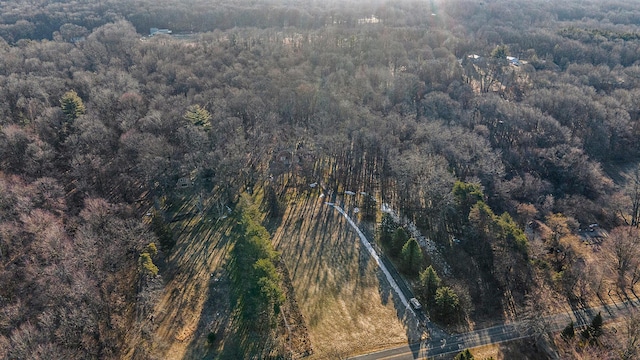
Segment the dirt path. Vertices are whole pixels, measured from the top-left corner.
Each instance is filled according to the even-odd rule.
[[[345,217],[352,228],[355,230],[363,244],[367,249],[378,265],[380,269],[384,274],[388,283],[394,290],[396,295],[405,307],[407,312],[412,314],[415,319],[416,332],[423,332],[426,330],[425,334],[432,338],[443,338],[449,335],[434,323],[430,321],[429,317],[424,313],[424,309],[420,310],[415,310],[408,304],[407,299],[414,297],[413,293],[401,276],[387,258],[379,256],[372,244],[362,232],[359,227],[341,207],[331,203],[324,203],[333,207]],[[418,327],[418,324],[422,324],[424,328]]]

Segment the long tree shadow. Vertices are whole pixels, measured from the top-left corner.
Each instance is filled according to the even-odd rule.
[[[173,229],[178,234],[178,240],[168,259],[169,274],[165,277],[167,291],[156,314],[158,326],[157,336],[166,344],[164,352],[169,350],[173,344],[187,342],[186,349],[188,358],[207,358],[210,349],[216,349],[216,338],[221,339],[229,317],[229,305],[225,306],[224,295],[229,293],[223,269],[229,246],[228,232],[232,222],[228,219],[223,221],[216,221],[210,214],[201,213],[174,224]],[[206,344],[206,336],[209,332],[213,332],[211,345]],[[189,208],[185,205],[181,205],[181,212]]]
[[[213,273],[207,290],[207,298],[200,314],[195,334],[191,339],[184,357],[186,359],[213,359],[221,353],[224,353],[223,340],[230,326],[231,318],[231,300],[229,299],[230,289],[230,281],[225,270],[221,270]]]
[[[366,278],[367,272],[374,270],[376,275],[378,286],[378,291],[382,305],[392,304],[396,312],[396,316],[403,326],[405,330],[408,344],[420,342],[423,334],[423,330],[420,326],[420,320],[417,314],[411,309],[401,300],[400,296],[392,287],[388,279],[382,270],[381,266],[385,266],[391,274],[396,274],[393,280],[402,282],[405,280],[395,278],[400,275],[392,268],[389,268],[392,264],[385,260],[384,256],[375,245],[371,231],[363,230],[356,223],[371,245],[379,258],[379,262],[372,264],[374,260],[373,256],[367,248],[363,244],[358,247],[359,251],[359,256],[358,279]],[[420,346],[411,348],[415,358],[419,357]],[[346,207],[353,207],[354,200],[348,199],[344,202]],[[408,288],[401,293],[405,298],[408,296],[412,297]],[[397,284],[401,287],[407,287],[403,284]],[[350,214],[353,220],[354,214]],[[355,231],[351,226],[351,231]],[[363,241],[358,238],[358,242]],[[365,286],[370,284],[362,284]]]
[[[310,191],[296,200],[295,210],[285,214],[283,221],[275,236],[277,246],[289,268],[299,303],[310,327],[321,332],[323,337],[328,335],[322,332],[333,326],[338,327],[337,323],[330,324],[332,318],[338,321],[344,333],[348,328],[353,332],[340,335],[355,342],[370,341],[369,339],[360,339],[365,328],[373,325],[379,333],[386,327],[369,324],[364,325],[363,320],[372,316],[371,311],[379,311],[390,303],[388,297],[381,301],[382,305],[371,304],[370,291],[375,292],[381,280],[370,255],[361,243],[359,238],[343,216],[325,203],[326,199]],[[352,347],[342,351],[334,347],[336,357],[344,352],[354,351]]]

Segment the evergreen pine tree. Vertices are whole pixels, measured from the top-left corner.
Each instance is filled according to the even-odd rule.
[[[562,330],[561,334],[562,338],[566,340],[572,339],[575,335],[575,333],[574,322],[572,321]]]
[[[473,356],[468,349],[465,349],[465,350],[459,353],[454,359],[455,360],[473,360],[474,358]]]
[[[74,90],[70,90],[64,94],[60,101],[61,103],[61,108],[63,112],[66,116],[68,122],[71,122],[86,112],[86,109],[82,100]]]
[[[392,242],[390,248],[390,254],[393,256],[397,256],[400,252],[403,247],[409,239],[409,235],[403,227],[398,227],[394,232],[392,236]]]
[[[425,299],[427,304],[433,304],[437,290],[441,284],[441,280],[432,266],[431,265],[420,273],[419,282],[423,298]]]
[[[211,130],[211,125],[210,121],[212,117],[210,113],[204,108],[197,104],[189,107],[185,113],[184,118],[189,121],[196,126],[200,126],[205,130]]]
[[[402,248],[401,255],[402,262],[403,266],[405,272],[410,275],[417,274],[419,270],[422,265],[423,259],[423,255],[419,245],[415,239],[411,237],[405,244]]]

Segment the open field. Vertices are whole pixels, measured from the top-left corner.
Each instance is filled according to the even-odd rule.
[[[396,305],[390,287],[351,227],[337,211],[325,205],[317,193],[303,193],[287,207],[281,220],[274,228],[273,240],[290,273],[296,298],[308,328],[315,359],[340,358],[408,342],[408,338],[416,339],[415,324],[407,325],[408,318],[402,305]],[[227,220],[216,220],[216,216],[206,213],[198,214],[194,202],[184,198],[182,204],[170,211],[179,214],[190,214],[171,224],[178,241],[166,261],[167,271],[163,273],[165,286],[151,315],[141,321],[145,330],[128,358],[141,358],[142,354],[160,359],[214,358],[231,356],[234,348],[232,336],[234,325],[229,321],[232,317],[229,296],[229,282],[224,271],[224,260],[230,250],[228,239],[232,223]],[[211,332],[216,333],[216,340],[212,346],[207,343],[207,335]]]
[[[345,219],[334,209],[324,204],[324,199],[318,197],[318,191],[300,194],[286,210],[274,233],[274,242],[289,269],[301,311],[307,322],[314,351],[313,358],[339,358],[407,342],[408,337],[415,338],[416,334],[411,333],[413,326],[406,327],[404,310],[395,304],[391,290],[371,257]]]
[[[185,201],[178,213],[188,213],[192,215],[171,225],[177,237],[177,242],[167,260],[168,270],[163,276],[166,286],[158,301],[153,314],[147,318],[148,339],[143,340],[138,346],[146,347],[147,353],[155,358],[163,359],[210,358],[223,346],[220,340],[229,327],[230,309],[229,302],[229,283],[223,268],[225,257],[230,249],[227,236],[231,223],[227,220],[218,220],[209,214],[197,214],[193,203]],[[209,332],[215,333],[218,340],[211,347],[206,343]],[[132,354],[134,358],[140,358],[139,354]]]

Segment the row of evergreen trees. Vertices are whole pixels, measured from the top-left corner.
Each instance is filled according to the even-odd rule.
[[[236,210],[237,214],[237,225],[232,233],[235,237],[230,259],[230,274],[233,286],[233,292],[243,326],[250,331],[260,331],[275,327],[280,309],[285,300],[285,296],[280,286],[282,278],[275,268],[280,254],[274,250],[268,231],[260,224],[260,212],[248,194],[242,194]]]
[[[530,275],[528,260],[528,242],[522,230],[507,212],[497,216],[485,201],[485,195],[480,184],[457,181],[451,190],[454,205],[447,217],[447,227],[456,238],[462,239],[461,246],[457,251],[464,251],[478,261],[486,282],[498,284],[500,290],[515,293],[525,293]],[[382,219],[379,231],[379,238],[384,250],[396,263],[401,271],[410,278],[416,280],[415,293],[428,307],[432,316],[436,319],[449,323],[459,321],[463,315],[459,297],[451,287],[445,286],[431,266],[425,268],[427,262],[417,241],[408,234],[404,227],[398,225],[389,214],[384,214]]]
[[[403,227],[398,225],[389,214],[385,214],[382,219],[379,235],[381,243],[385,251],[391,258],[395,259],[401,271],[410,278],[418,278],[418,282],[414,289],[417,297],[426,305],[429,312],[435,319],[448,323],[455,323],[461,318],[462,310],[458,296],[452,288],[444,285],[432,265],[425,268],[425,260],[421,249],[416,239],[410,236]]]
[[[379,236],[380,241],[386,253],[392,258],[396,259],[401,271],[410,276],[416,276],[423,266],[424,258],[418,242],[415,238],[410,238],[408,233],[402,226],[398,226],[389,214],[385,214],[382,219]]]

